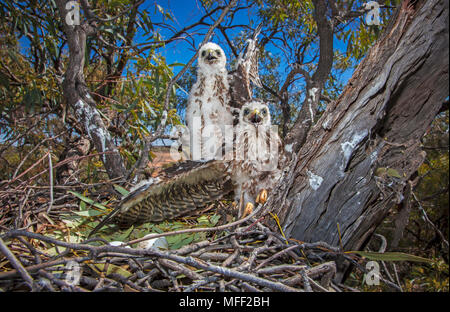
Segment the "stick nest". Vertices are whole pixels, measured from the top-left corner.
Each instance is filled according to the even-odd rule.
[[[264,213],[264,205],[258,205],[251,215],[236,221],[227,223],[225,216],[218,218],[213,208],[224,208],[224,203],[218,203],[198,219],[186,218],[174,223],[162,225],[147,225],[122,232],[123,244],[118,246],[110,245],[112,238],[108,235],[86,239],[88,232],[101,218],[101,204],[93,204],[76,192],[68,190],[91,190],[90,195],[98,203],[112,196],[103,190],[96,193],[92,191],[100,185],[76,185],[53,188],[52,201],[49,205],[49,188],[23,186],[14,188],[7,185],[0,186],[1,227],[0,252],[0,288],[4,291],[141,291],[148,292],[171,291],[249,291],[253,292],[268,291],[334,291],[355,290],[333,281],[336,275],[336,262],[343,257],[358,265],[355,257],[342,253],[339,249],[322,242],[308,243],[286,238],[278,229],[272,229],[264,222],[272,216]],[[165,236],[168,240],[184,234],[188,239],[177,248],[162,249],[156,248],[142,248],[142,241]],[[146,230],[154,230],[158,226],[170,231],[143,237]],[[201,218],[220,220],[219,224],[200,224],[196,222]],[[97,215],[90,213],[98,210]],[[137,233],[134,239],[132,233]]]

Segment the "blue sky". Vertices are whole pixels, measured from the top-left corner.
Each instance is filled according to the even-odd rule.
[[[171,13],[174,19],[173,26],[179,30],[198,21],[205,13],[198,0],[164,0],[160,1],[148,0],[140,7],[148,9],[151,13],[155,13],[155,2],[163,8]],[[159,50],[162,55],[166,57],[168,63],[181,63],[186,64],[195,52],[191,45],[182,40],[178,40],[169,44],[168,46]],[[258,20],[256,14],[257,8],[250,8],[239,12],[234,16],[233,24],[257,26]],[[235,57],[233,55],[220,31],[217,28],[210,40],[220,44],[224,49],[227,55],[229,61]],[[197,46],[203,40],[203,36],[208,29],[207,25],[196,28],[197,37],[195,36]],[[346,43],[340,41],[334,38],[334,48],[342,51],[346,51]],[[348,70],[341,76],[341,82],[345,84],[347,80],[351,77],[353,70]],[[227,30],[230,39],[239,34],[243,28]],[[265,47],[275,55],[281,52],[279,49],[270,44]],[[169,37],[174,33],[160,28],[161,34],[165,37]],[[161,21],[160,14],[155,14],[152,21]],[[174,67],[175,75],[182,67]],[[221,12],[217,12],[213,17],[215,21]],[[282,64],[281,68],[287,68],[287,64]],[[211,24],[211,18],[206,21]]]
[[[173,26],[179,30],[198,21],[205,13],[198,0],[166,0],[160,1],[148,0],[141,7],[146,8],[153,14],[156,2],[163,8],[171,13],[174,19]],[[187,63],[195,52],[192,46],[183,40],[178,40],[175,42],[170,43],[167,47],[160,50],[161,54],[166,57],[168,63]],[[236,14],[234,20],[234,24],[240,24],[247,25],[251,22],[255,23],[254,19],[256,10],[254,8],[245,11],[241,11]],[[224,38],[217,29],[210,40],[221,44],[227,54],[229,59],[232,54],[226,43]],[[204,35],[208,31],[208,26],[200,26],[195,28],[196,35],[194,35],[196,45],[200,44],[203,39]],[[242,30],[242,28],[236,28],[236,30],[227,30],[227,34],[232,38]],[[165,37],[170,37],[173,33],[164,29],[160,29],[161,34]],[[153,21],[162,21],[159,14],[155,14]],[[213,15],[214,21],[220,15],[220,11]],[[212,19],[207,19],[206,22],[211,23]]]

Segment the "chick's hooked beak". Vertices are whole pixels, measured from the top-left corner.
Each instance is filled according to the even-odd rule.
[[[255,109],[250,114],[248,118],[252,123],[257,124],[261,122],[262,121],[261,112],[260,114],[259,110]]]
[[[217,57],[215,55],[213,50],[211,49],[209,49],[206,51],[207,53],[206,59],[209,61],[217,59]]]

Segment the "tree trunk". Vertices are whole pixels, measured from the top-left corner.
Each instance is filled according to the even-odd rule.
[[[269,204],[280,219],[286,236],[305,241],[323,241],[339,247],[340,236],[344,250],[357,250],[363,246],[394,204],[403,201],[402,193],[410,177],[418,168],[426,156],[420,146],[420,140],[429,127],[449,93],[448,60],[448,1],[440,0],[424,1],[405,1],[392,19],[385,32],[358,67],[338,100],[329,104],[326,111],[308,133],[305,143],[296,155],[290,171],[283,179],[277,192],[273,194]]]
[[[98,152],[102,154],[101,159],[110,178],[115,178],[124,176],[126,171],[123,160],[106,127],[96,107],[96,103],[91,96],[85,82],[83,69],[85,62],[86,37],[95,32],[95,25],[90,24],[86,21],[78,25],[68,25],[65,20],[68,13],[65,0],[58,0],[57,3],[64,31],[67,39],[69,50],[69,60],[62,84],[64,97],[69,107],[73,108],[76,119],[83,125],[85,133],[89,136]]]

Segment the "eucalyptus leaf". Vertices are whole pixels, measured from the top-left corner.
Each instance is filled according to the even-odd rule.
[[[89,217],[96,216],[104,214],[104,212],[92,209],[91,210],[77,211],[73,211],[73,213],[79,216]]]
[[[346,253],[355,253],[366,258],[370,260],[385,261],[404,261],[421,262],[425,262],[430,263],[433,261],[432,260],[425,258],[417,256],[399,252],[390,252],[380,253],[376,252],[355,251],[351,251]]]
[[[392,177],[400,178],[401,179],[402,177],[398,171],[394,169],[390,168],[388,169],[387,170],[387,174]]]
[[[134,226],[132,226],[123,233],[117,236],[115,240],[120,241],[125,241],[130,235],[134,228]]]
[[[129,277],[133,274],[122,267],[109,263],[106,270],[106,275],[113,274],[111,273],[116,273],[121,275],[125,277]],[[98,263],[94,264],[94,266],[103,272],[105,269],[105,263]]]
[[[103,205],[102,205],[83,195],[74,191],[67,191],[70,193],[89,204],[93,205],[93,206],[103,210],[108,210],[108,208]]]
[[[114,187],[116,190],[117,191],[122,195],[125,196],[127,196],[130,192],[124,188],[118,185],[114,184]]]

